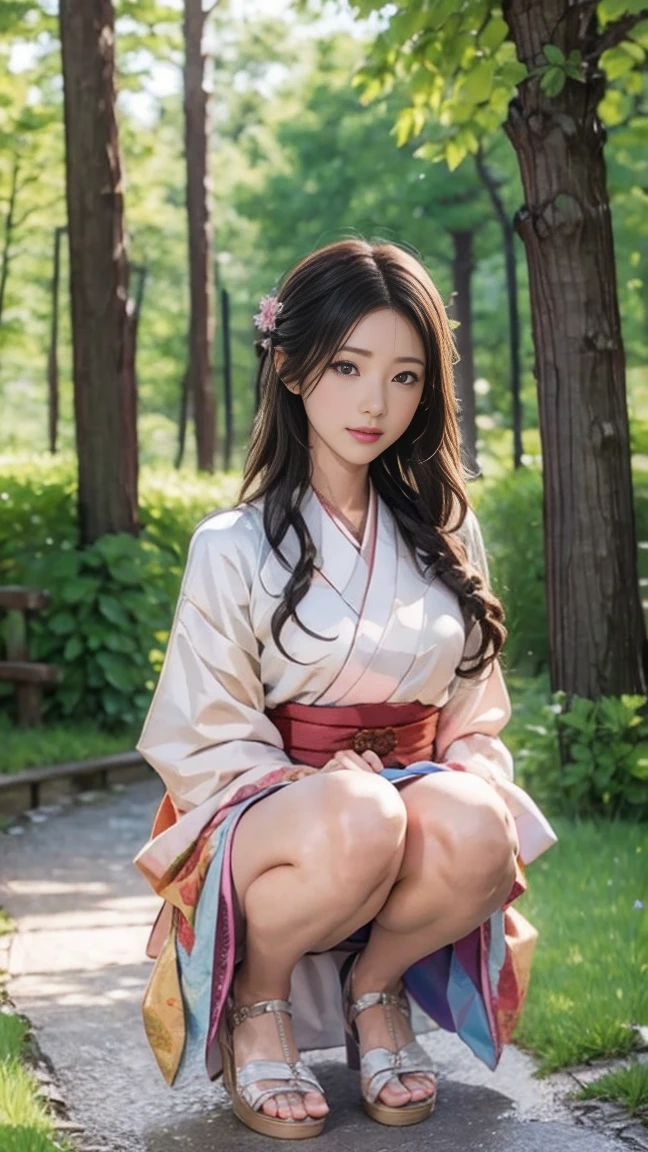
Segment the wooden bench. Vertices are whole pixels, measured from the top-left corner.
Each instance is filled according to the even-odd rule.
[[[18,724],[22,726],[39,726],[42,718],[42,699],[45,688],[60,682],[61,670],[55,666],[31,661],[29,657],[28,640],[28,622],[30,616],[50,605],[51,596],[45,591],[17,586],[0,586],[0,609],[8,613],[5,632],[6,660],[0,660],[0,681],[10,682],[16,685]]]

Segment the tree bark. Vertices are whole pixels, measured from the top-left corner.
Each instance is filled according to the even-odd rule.
[[[11,249],[13,241],[14,224],[20,161],[19,155],[16,151],[13,156],[13,161],[9,199],[4,224],[4,234],[2,248],[2,255],[0,263],[0,327],[4,318],[4,303],[11,259]]]
[[[645,630],[639,599],[624,356],[618,304],[613,243],[603,147],[605,135],[596,111],[606,83],[598,65],[595,1],[566,7],[563,0],[505,0],[503,9],[519,58],[531,69],[545,63],[542,47],[553,42],[566,56],[579,49],[585,62],[582,84],[568,78],[560,94],[549,98],[535,76],[524,81],[510,106],[506,129],[518,157],[526,202],[515,219],[528,259],[543,460],[547,598],[551,645],[550,671],[552,689],[595,699],[604,694],[646,693],[642,658]]]
[[[51,287],[51,312],[50,341],[48,353],[47,375],[48,383],[48,436],[50,453],[55,454],[57,450],[59,406],[59,371],[58,356],[60,260],[61,239],[67,230],[65,227],[55,226],[54,234],[53,269]]]
[[[82,543],[89,543],[107,532],[138,532],[136,408],[132,311],[128,296],[128,269],[125,244],[123,189],[115,106],[114,14],[111,0],[61,0],[60,11],[66,141],[66,185],[68,210],[76,436],[79,476],[78,503]]]
[[[515,231],[499,192],[497,182],[490,170],[480,149],[476,156],[476,167],[490,198],[501,229],[505,260],[506,283],[509,319],[510,383],[512,410],[513,454],[514,469],[521,468],[523,451],[522,428],[520,341],[520,333],[517,280],[517,269],[515,251]]]
[[[188,386],[193,398],[194,419],[198,470],[210,472],[214,471],[215,431],[215,401],[212,380],[212,351],[214,335],[210,208],[208,182],[208,101],[205,80],[205,57],[203,42],[206,14],[202,9],[202,0],[184,0],[184,26],[185,48],[184,87],[185,149],[187,171],[186,200],[187,205],[190,282],[190,320],[189,329]]]
[[[460,323],[454,334],[460,361],[455,367],[456,392],[460,403],[459,419],[462,443],[462,454],[465,466],[473,472],[480,473],[477,457],[477,439],[474,356],[472,319],[473,231],[456,230],[450,233],[454,248],[453,273],[454,298],[452,307],[453,317]]]

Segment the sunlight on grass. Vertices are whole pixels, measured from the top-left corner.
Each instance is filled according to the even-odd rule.
[[[9,717],[0,716],[0,740],[4,751],[0,773],[12,773],[59,763],[79,761],[133,750],[140,731],[139,727],[125,728],[116,733],[106,732],[90,721],[70,723],[61,722],[48,724],[38,728],[20,728],[12,724]]]
[[[36,1083],[30,1072],[14,1058],[0,1063],[0,1124],[29,1127],[46,1131],[50,1130],[50,1123],[43,1103],[35,1095]]]
[[[558,845],[529,869],[529,891],[517,905],[540,932],[527,1003],[515,1039],[541,1057],[541,1073],[600,1057],[628,1055],[637,1045],[629,1024],[648,1024],[648,934],[645,908],[648,903],[648,883],[645,827],[628,823],[573,823],[559,819],[553,822],[560,839]]]
[[[577,1095],[577,1099],[591,1099],[596,1098],[613,1101],[623,1104],[632,1115],[641,1119],[644,1124],[648,1125],[648,1065],[635,1062],[629,1066],[612,1071],[593,1083],[583,1088]]]

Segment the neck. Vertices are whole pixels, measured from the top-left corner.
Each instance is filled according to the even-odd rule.
[[[312,446],[311,451],[311,485],[336,507],[343,512],[351,513],[365,510],[369,499],[369,474],[368,465],[354,465],[336,456],[329,451],[325,453]]]

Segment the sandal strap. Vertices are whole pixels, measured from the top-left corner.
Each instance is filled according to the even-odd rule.
[[[361,1059],[361,1076],[364,1082],[364,1095],[371,1104],[375,1102],[383,1089],[391,1079],[407,1074],[420,1073],[430,1076],[436,1080],[435,1070],[428,1055],[417,1041],[413,1040],[395,1052],[384,1048],[371,1049]]]
[[[272,1013],[283,1012],[292,1017],[292,1005],[288,1000],[278,999],[272,999],[255,1002],[253,1005],[230,1006],[229,1011],[230,1028],[235,1028],[246,1020],[266,1013],[273,1012]]]
[[[270,1060],[252,1060],[236,1073],[237,1092],[253,1110],[258,1110],[265,1101],[276,1095],[288,1092],[295,1092],[304,1095],[311,1091],[324,1092],[314,1072],[299,1058],[294,1064]],[[265,1079],[284,1082],[262,1088],[255,1086]]]
[[[410,1014],[409,1002],[403,993],[398,995],[382,991],[365,993],[349,1004],[347,1010],[349,1023],[353,1024],[359,1014],[366,1009],[379,1005],[397,1007],[409,1020]]]

